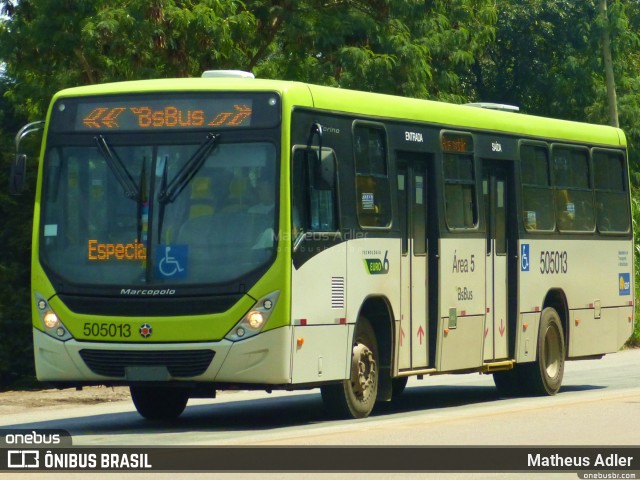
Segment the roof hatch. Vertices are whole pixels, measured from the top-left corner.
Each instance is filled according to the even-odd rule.
[[[238,70],[208,70],[203,72],[202,77],[205,78],[251,78],[251,79],[255,78],[254,73]]]

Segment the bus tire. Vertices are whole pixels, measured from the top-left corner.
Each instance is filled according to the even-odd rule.
[[[130,391],[133,402],[139,414],[145,418],[151,420],[169,420],[174,419],[180,416],[186,407],[189,397],[187,389],[172,387],[142,386],[130,386]]]
[[[352,353],[351,372],[350,378],[342,381],[341,383],[328,385],[321,387],[322,398],[325,406],[331,415],[340,418],[365,418],[371,413],[377,399],[379,376],[379,362],[377,341],[372,326],[366,318],[360,318],[357,323]]]
[[[565,345],[562,325],[557,311],[551,307],[547,307],[542,311],[538,335],[537,352],[537,358],[534,363],[521,364],[523,385],[528,393],[534,395],[555,395],[560,389],[563,377],[565,358]]]

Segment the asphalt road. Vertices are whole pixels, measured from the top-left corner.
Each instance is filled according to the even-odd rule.
[[[224,392],[213,400],[192,400],[183,415],[177,421],[154,423],[143,420],[128,401],[50,410],[39,408],[23,413],[0,416],[0,428],[39,429],[65,429],[71,433],[74,445],[115,445],[126,446],[149,445],[343,445],[428,446],[441,445],[636,446],[640,445],[640,350],[630,350],[607,356],[602,359],[567,363],[562,390],[555,397],[513,398],[505,399],[498,396],[490,376],[475,374],[426,377],[422,380],[411,378],[404,394],[394,403],[380,406],[368,419],[340,421],[327,419],[318,390],[300,393]],[[428,478],[528,478],[519,474],[485,475],[463,474],[434,474]],[[574,473],[551,478],[578,478]],[[243,473],[239,478],[264,478]],[[300,478],[279,473],[277,478]],[[392,474],[385,474],[383,478],[397,478]],[[357,479],[358,475],[349,474],[348,478]],[[224,478],[237,478],[231,474],[226,474]],[[26,478],[35,479],[37,474],[31,474]]]

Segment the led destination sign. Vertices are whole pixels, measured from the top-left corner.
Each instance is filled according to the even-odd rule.
[[[441,147],[443,152],[456,153],[468,153],[473,151],[473,144],[471,136],[469,135],[453,133],[443,133],[441,137]]]
[[[239,101],[230,100],[202,103],[187,100],[167,102],[161,101],[106,103],[92,103],[79,105],[76,121],[76,130],[126,130],[151,129],[174,129],[212,127],[238,127],[251,125],[252,109],[250,100],[243,99]]]
[[[161,96],[155,95],[131,95],[60,99],[54,105],[51,121],[51,128],[55,131],[100,132],[181,130],[224,128],[271,127],[280,123],[279,97],[275,93],[261,92],[250,93],[246,92],[238,95],[215,93],[187,93]]]

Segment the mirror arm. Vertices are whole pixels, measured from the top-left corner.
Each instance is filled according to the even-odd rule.
[[[21,140],[28,135],[34,132],[44,129],[45,121],[36,121],[29,123],[21,128],[17,133],[15,137],[15,141],[16,153],[19,153],[19,149]]]
[[[314,123],[311,127],[309,134],[307,145],[307,149],[310,150],[313,143],[313,140],[316,135],[318,136],[319,154],[321,157],[322,153],[322,143],[323,129],[321,123]]]
[[[45,121],[35,121],[23,126],[18,132],[15,137],[15,141],[16,153],[14,161],[11,165],[9,189],[9,193],[12,195],[18,195],[22,193],[26,180],[26,167],[27,155],[20,153],[20,142],[28,135],[34,132],[39,131],[44,129]]]

